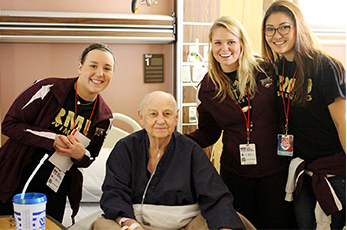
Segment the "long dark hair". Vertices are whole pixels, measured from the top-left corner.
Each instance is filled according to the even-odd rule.
[[[295,53],[294,58],[297,68],[297,72],[295,84],[293,91],[295,95],[293,103],[300,105],[306,105],[308,93],[308,84],[312,74],[318,74],[322,69],[322,60],[325,58],[329,60],[336,72],[340,83],[341,84],[345,82],[345,67],[342,62],[322,49],[306,21],[302,12],[296,4],[286,0],[279,0],[274,2],[266,12],[262,25],[262,31],[265,29],[267,20],[270,15],[274,13],[281,12],[287,14],[294,21],[296,32]],[[271,63],[278,62],[281,58],[279,54],[274,52],[266,42],[265,33],[263,32],[262,39],[262,53],[264,60]]]

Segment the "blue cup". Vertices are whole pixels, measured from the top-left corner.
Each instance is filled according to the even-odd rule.
[[[25,199],[21,199],[21,194],[18,194],[13,197],[14,214],[16,226],[16,230],[45,230],[46,220],[46,205],[47,199],[45,194],[41,193],[25,193],[24,198]]]

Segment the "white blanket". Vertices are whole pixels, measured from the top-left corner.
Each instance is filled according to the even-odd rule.
[[[193,218],[200,214],[200,209],[198,204],[189,205],[181,206],[167,206],[161,205],[135,204],[133,206],[135,214],[137,220],[142,224],[161,229],[179,229],[183,227],[189,223]]]

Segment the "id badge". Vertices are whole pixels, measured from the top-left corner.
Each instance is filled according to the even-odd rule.
[[[65,175],[65,173],[57,167],[55,167],[52,171],[52,172],[48,179],[47,183],[46,183],[48,187],[49,187],[55,192],[57,192]]]
[[[294,137],[293,135],[279,134],[278,135],[278,144],[277,151],[278,155],[283,156],[293,156],[293,141]]]
[[[239,145],[240,153],[240,157],[241,165],[256,165],[257,163],[256,155],[256,151],[255,144],[253,143],[249,144],[241,144]]]

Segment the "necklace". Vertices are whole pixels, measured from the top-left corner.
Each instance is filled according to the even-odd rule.
[[[77,105],[87,106],[88,105],[92,105],[90,104],[94,103],[95,100],[85,103],[81,103],[81,101],[79,100],[81,100],[80,96],[77,95]]]

